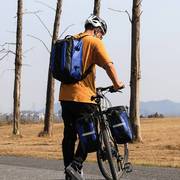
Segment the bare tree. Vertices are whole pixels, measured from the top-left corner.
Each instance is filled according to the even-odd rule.
[[[44,131],[39,134],[41,136],[47,135],[50,136],[52,135],[52,128],[54,112],[54,85],[55,83],[50,70],[50,62],[49,64],[48,80],[47,85],[46,102],[45,116],[44,125]],[[57,0],[57,4],[55,17],[54,24],[53,34],[51,48],[52,50],[53,45],[57,39],[58,38],[60,23],[60,17],[62,9],[62,0]],[[51,60],[51,57],[50,58]]]
[[[100,14],[100,4],[101,0],[94,0],[94,7],[93,14],[99,16]]]
[[[21,135],[19,124],[20,124],[20,98],[21,92],[20,94],[21,86],[21,78],[22,60],[22,28],[23,10],[23,0],[18,0],[17,9],[17,24],[16,41],[16,48],[15,65],[15,72],[14,89],[14,103],[13,120],[13,134],[16,135]]]
[[[129,20],[131,23],[131,68],[130,87],[131,88],[130,93],[131,91],[130,98],[130,118],[131,120],[134,133],[134,141],[138,141],[141,142],[142,140],[141,132],[140,119],[140,80],[141,76],[140,71],[140,17],[142,13],[141,8],[141,4],[142,0],[133,0],[132,13],[132,18],[130,15],[128,11],[127,10],[123,11],[119,10],[115,10],[111,8],[108,8],[111,10],[122,13],[126,13],[128,16]]]
[[[132,122],[134,133],[134,140],[137,141],[142,141],[142,139],[140,125],[140,80],[141,76],[140,71],[140,26],[141,6],[141,0],[133,0],[132,15],[132,23],[131,42],[131,69],[130,86],[131,90],[130,101],[130,118]]]

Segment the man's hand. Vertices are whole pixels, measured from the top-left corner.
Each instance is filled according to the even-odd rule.
[[[125,86],[123,82],[119,81],[118,83],[113,85],[114,86],[114,90],[117,91],[117,90],[125,88]]]

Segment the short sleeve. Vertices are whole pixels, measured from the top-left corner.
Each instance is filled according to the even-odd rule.
[[[101,67],[104,67],[107,63],[111,63],[112,61],[109,56],[105,48],[103,41],[99,39],[96,39],[94,49],[94,56],[93,60],[94,58],[94,63]]]

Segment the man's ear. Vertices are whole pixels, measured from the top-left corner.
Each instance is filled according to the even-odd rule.
[[[97,27],[98,28],[94,28],[94,34],[95,36],[99,33],[100,29]]]
[[[94,30],[94,37],[96,37],[98,33],[98,29],[96,27]]]

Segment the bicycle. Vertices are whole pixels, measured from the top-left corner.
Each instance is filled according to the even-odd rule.
[[[107,102],[111,103],[110,102],[105,95],[107,92],[111,92],[111,93],[115,92],[112,86],[108,86],[110,87],[98,88],[97,87],[97,92],[96,96],[91,97],[91,100],[95,100],[95,103],[96,101],[98,107],[98,111],[93,113],[93,115],[96,120],[98,125],[96,128],[97,133],[98,137],[98,149],[96,153],[97,155],[97,160],[99,168],[103,176],[108,180],[117,180],[121,178],[124,173],[124,172],[128,173],[132,171],[132,166],[130,162],[128,162],[128,157],[129,153],[128,148],[128,143],[121,144],[119,145],[112,134],[110,127],[110,123],[109,116],[112,112],[112,108],[107,108]],[[106,105],[105,109],[103,109],[102,104],[103,99],[104,101],[105,99]],[[121,108],[124,106],[120,106]]]

